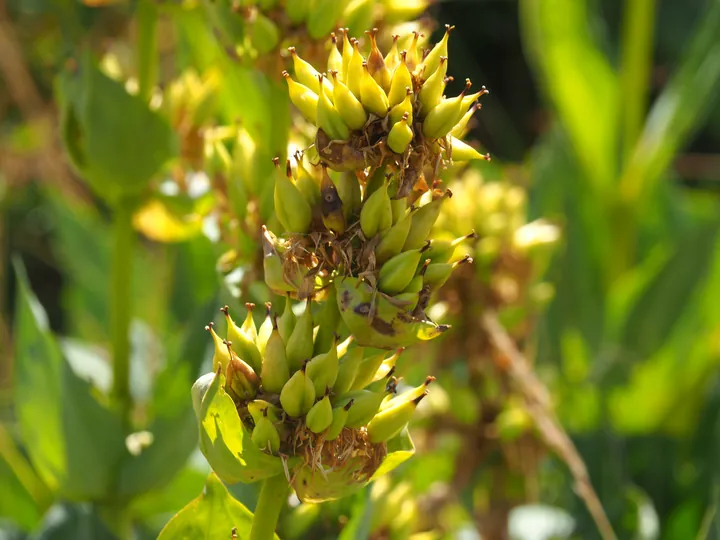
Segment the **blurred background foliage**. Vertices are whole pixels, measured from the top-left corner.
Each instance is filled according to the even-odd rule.
[[[495,160],[447,178],[456,195],[437,228],[450,239],[476,229],[475,264],[458,270],[433,308],[435,317],[455,325],[439,341],[401,356],[407,384],[418,384],[427,372],[437,378],[412,430],[418,453],[394,474],[351,498],[322,505],[290,505],[282,517],[281,538],[563,538],[594,538],[600,535],[581,497],[569,439],[574,443],[619,539],[719,539],[720,411],[720,152],[720,0],[471,0],[439,2],[428,8],[421,25],[437,39],[445,23],[457,26],[450,41],[454,94],[466,76],[491,89],[471,134]],[[193,380],[206,370],[211,352],[203,327],[221,305],[275,300],[261,281],[258,226],[272,218],[271,158],[307,136],[300,122],[292,120],[279,71],[290,64],[276,50],[293,43],[307,56],[326,43],[299,32],[265,50],[253,45],[258,31],[223,2],[79,2],[75,0],[0,0],[0,538],[112,538],[132,530],[136,538],[154,538],[169,518],[201,492],[209,468],[196,450],[197,431],[188,393]],[[108,282],[127,284],[125,308],[130,309],[130,417],[115,414],[112,355],[117,327]],[[123,218],[140,234],[121,273],[112,258],[121,239],[113,230]],[[512,339],[510,352],[498,344],[485,315],[494,312]],[[508,353],[520,352],[534,373],[530,387],[518,378]],[[251,509],[255,506],[256,486],[235,485],[229,491]]]

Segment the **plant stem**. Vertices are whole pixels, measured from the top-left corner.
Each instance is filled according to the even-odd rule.
[[[283,473],[264,480],[260,493],[258,502],[255,511],[249,540],[272,540],[279,517],[281,511],[285,504],[288,488],[288,482]]]
[[[652,64],[653,39],[655,20],[656,0],[626,0],[623,23],[621,74],[621,84],[623,99],[623,160],[627,163],[641,134],[647,110],[648,94]]]
[[[131,200],[123,199],[115,206],[112,261],[110,289],[110,334],[112,346],[113,372],[112,400],[119,411],[125,428],[129,430],[132,405],[129,383],[130,375],[130,342],[129,333],[131,317],[131,298],[133,251],[135,241],[132,220],[134,204]]]

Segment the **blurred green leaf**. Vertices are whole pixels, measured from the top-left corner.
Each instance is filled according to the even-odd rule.
[[[661,347],[673,330],[676,323],[683,314],[694,293],[703,285],[712,261],[719,225],[715,221],[698,225],[678,241],[677,249],[647,286],[634,304],[627,318],[621,340],[622,349],[634,352],[640,359],[649,357]]]
[[[167,121],[149,108],[141,99],[128,93],[122,84],[108,77],[97,68],[89,53],[85,53],[80,64],[75,71],[65,70],[59,75],[56,88],[62,113],[63,139],[74,164],[98,196],[111,203],[123,196],[136,195],[145,189],[149,181],[175,152],[176,141]]]
[[[117,463],[126,452],[123,440],[123,430],[118,416],[99,403],[90,384],[76,376],[61,355],[58,345],[48,329],[46,315],[31,291],[22,266],[17,262],[16,271],[19,284],[16,317],[16,334],[15,393],[17,413],[24,441],[32,462],[41,477],[51,489],[58,489],[65,496],[72,499],[106,498],[112,491]]]
[[[371,478],[371,481],[384,475],[396,468],[415,454],[415,447],[409,435],[407,428],[404,428],[400,433],[387,442],[387,456],[380,466]]]
[[[185,540],[230,538],[232,530],[236,529],[238,539],[249,539],[253,516],[251,512],[240,503],[231,497],[226,488],[215,474],[211,473],[208,478],[203,493],[185,507],[171,519],[159,535],[158,540]]]
[[[708,0],[706,9],[698,24],[688,51],[681,65],[653,106],[643,132],[622,175],[621,190],[626,200],[631,204],[640,200],[641,195],[658,182],[664,172],[674,159],[677,153],[685,144],[704,119],[703,115],[717,96],[717,90],[720,83],[720,40],[716,39],[720,32],[720,0]]]
[[[0,516],[8,518],[18,526],[24,530],[31,530],[41,518],[41,513],[31,495],[22,484],[9,464],[4,458],[4,452],[0,452],[0,485],[2,485],[2,489],[0,489]],[[0,444],[6,444],[3,440]]]
[[[600,193],[607,189],[615,177],[618,106],[619,94],[617,77],[605,56],[593,41],[588,19],[588,2],[584,0],[522,0],[520,4],[521,23],[527,54],[534,62],[547,95],[558,114],[566,130],[586,176],[591,182],[595,190]]]
[[[65,503],[54,505],[43,518],[43,523],[39,531],[30,536],[28,540],[116,540],[115,536],[108,530],[92,506],[86,503],[74,505]]]

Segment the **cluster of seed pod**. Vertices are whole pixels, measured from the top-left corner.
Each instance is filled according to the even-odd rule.
[[[213,338],[215,349],[213,361],[214,372],[199,380],[193,388],[196,412],[200,412],[203,396],[212,378],[218,373],[224,376],[225,392],[231,397],[244,424],[251,432],[252,443],[268,454],[302,458],[299,464],[287,473],[301,500],[316,501],[334,497],[329,487],[335,483],[350,491],[366,484],[388,454],[385,443],[396,436],[405,428],[418,404],[427,393],[427,387],[434,378],[429,377],[424,384],[396,396],[395,363],[402,350],[393,353],[356,346],[351,336],[340,343],[338,336],[330,336],[329,343],[323,330],[323,314],[313,317],[312,302],[308,301],[304,312],[296,317],[289,300],[282,315],[273,314],[268,303],[265,321],[256,328],[252,315],[252,304],[248,304],[248,316],[239,327],[231,317],[227,307],[223,309],[227,320],[227,339],[221,339],[210,324],[207,328]],[[222,464],[210,462],[222,478]]]
[[[442,40],[425,55],[417,49],[418,33],[411,37],[408,50],[398,51],[398,39],[384,58],[375,43],[375,31],[369,32],[372,46],[367,61],[362,57],[357,43],[344,33],[342,53],[333,46],[328,63],[332,82],[293,52],[297,82],[286,73],[292,102],[318,127],[314,145],[306,151],[309,167],[299,155],[295,168],[289,159],[284,168],[276,160],[275,205],[277,224],[285,233],[278,235],[265,228],[263,232],[265,281],[275,292],[301,298],[318,297],[327,291],[330,301],[337,304],[342,322],[359,344],[391,349],[434,338],[448,327],[431,322],[425,313],[431,294],[447,280],[455,265],[472,260],[451,261],[452,250],[443,243],[436,243],[429,237],[442,205],[453,193],[441,187],[437,174],[451,159],[463,161],[486,158],[458,139],[464,133],[478,98],[487,91],[445,99],[442,95],[446,82],[448,29]]]

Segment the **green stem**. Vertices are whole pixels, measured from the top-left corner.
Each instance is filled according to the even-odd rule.
[[[629,159],[636,144],[640,137],[646,117],[652,59],[654,26],[655,22],[656,0],[626,0],[623,21],[622,52],[621,63],[621,82],[623,105],[622,121],[623,125],[622,141],[623,159],[625,163]]]
[[[157,29],[158,11],[152,0],[138,0],[137,11],[137,33],[136,55],[138,83],[138,94],[145,102],[149,101],[153,87],[157,79],[158,65],[157,38]]]
[[[115,206],[113,249],[112,255],[110,303],[110,334],[112,346],[113,366],[113,376],[112,397],[115,407],[119,410],[125,428],[129,430],[132,405],[130,390],[130,340],[129,333],[131,317],[131,296],[133,256],[135,237],[132,222],[134,204],[128,200],[122,200]]]
[[[288,488],[288,483],[284,473],[267,479],[263,483],[253,519],[249,540],[272,540],[279,517],[281,511],[285,504]]]

